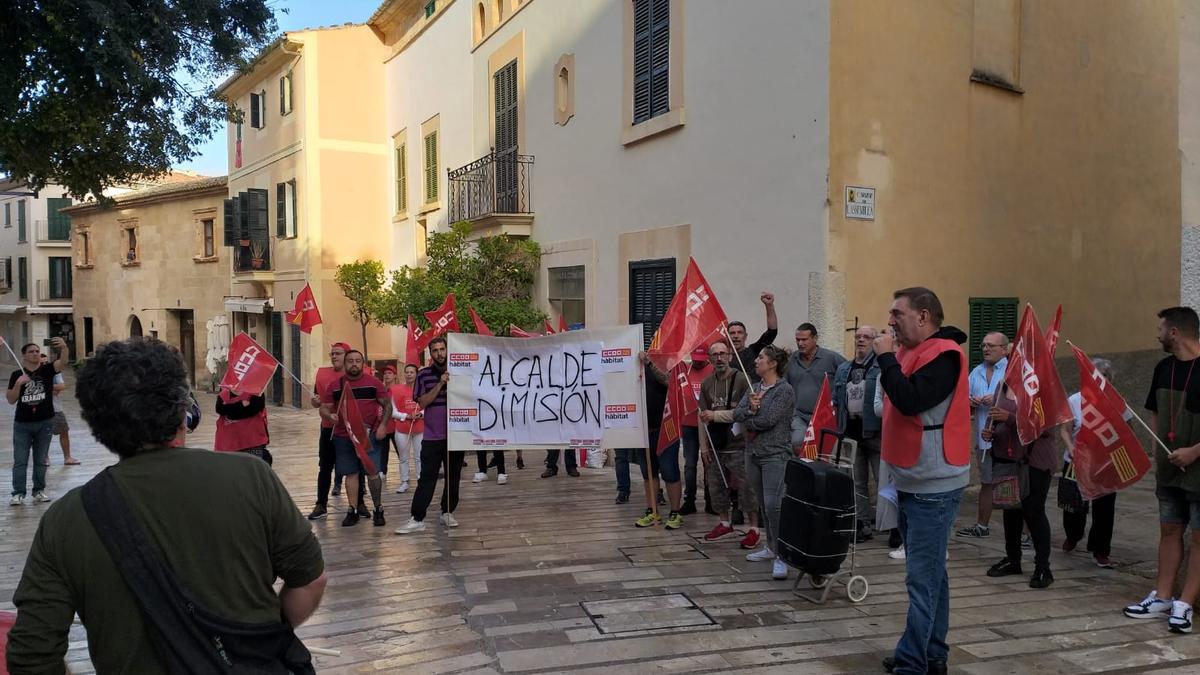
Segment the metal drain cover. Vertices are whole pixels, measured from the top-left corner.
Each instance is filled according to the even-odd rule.
[[[683,593],[641,596],[636,597],[580,603],[583,610],[602,634],[612,634],[670,628],[715,625],[715,621]]]

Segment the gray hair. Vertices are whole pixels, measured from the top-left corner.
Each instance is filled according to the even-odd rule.
[[[1001,338],[1001,346],[1006,347],[1008,346],[1010,342],[1008,336],[1004,332],[1000,331],[993,331],[986,334],[985,337],[992,335],[999,335]]]
[[[1114,371],[1112,362],[1107,359],[1099,357],[1091,358],[1091,362],[1096,369],[1102,375],[1108,380],[1111,381],[1114,376]]]

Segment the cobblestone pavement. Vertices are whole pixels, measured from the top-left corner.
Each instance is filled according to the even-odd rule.
[[[341,508],[313,526],[324,547],[330,580],[323,606],[299,632],[311,646],[341,650],[339,657],[317,656],[320,672],[513,673],[794,673],[881,672],[879,660],[890,652],[903,625],[906,605],[903,561],[889,560],[884,542],[877,540],[860,547],[856,567],[870,582],[869,598],[854,606],[838,593],[823,607],[792,594],[792,581],[772,581],[769,563],[747,563],[735,541],[707,544],[701,537],[714,523],[712,516],[689,516],[683,530],[635,529],[641,483],[634,472],[634,502],[615,506],[612,469],[582,469],[582,477],[540,478],[542,453],[527,453],[524,471],[509,457],[510,483],[470,483],[475,457],[464,472],[458,528],[448,530],[436,524],[436,502],[426,532],[401,538],[392,531],[407,519],[411,493],[397,495],[398,474],[394,465],[386,496],[388,527],[340,527]],[[1048,590],[1030,590],[1025,578],[988,579],[984,572],[1000,555],[999,515],[988,540],[952,540],[949,563],[952,589],[951,672],[977,675],[1094,672],[1200,673],[1200,636],[1170,636],[1163,621],[1127,621],[1118,610],[1148,591],[1157,531],[1151,480],[1120,496],[1114,557],[1119,570],[1099,570],[1086,553],[1062,554],[1060,512],[1051,504],[1056,582]],[[315,495],[315,411],[270,408],[275,467],[303,511],[309,510]],[[0,607],[8,610],[42,506],[28,505],[0,510]],[[79,467],[64,467],[55,442],[48,482],[52,496],[79,485],[115,458],[88,436],[72,400],[68,404]],[[72,672],[89,672],[85,633],[75,626],[68,658]],[[205,421],[188,445],[211,447],[212,397],[204,397]],[[970,524],[975,507],[973,490],[965,500],[960,525]],[[11,413],[0,419],[0,438],[10,439]]]

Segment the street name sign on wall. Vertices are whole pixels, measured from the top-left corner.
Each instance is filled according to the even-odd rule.
[[[846,218],[865,220],[875,220],[875,189],[870,187],[854,186],[846,186],[844,196],[845,209],[844,213]]]

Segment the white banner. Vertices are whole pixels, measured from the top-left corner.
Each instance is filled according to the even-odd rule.
[[[504,338],[461,333],[448,333],[448,362],[450,374],[448,396],[450,449],[515,448],[645,447],[646,433],[644,391],[640,364],[636,365],[642,337],[641,327],[635,326],[574,331],[534,338]]]

